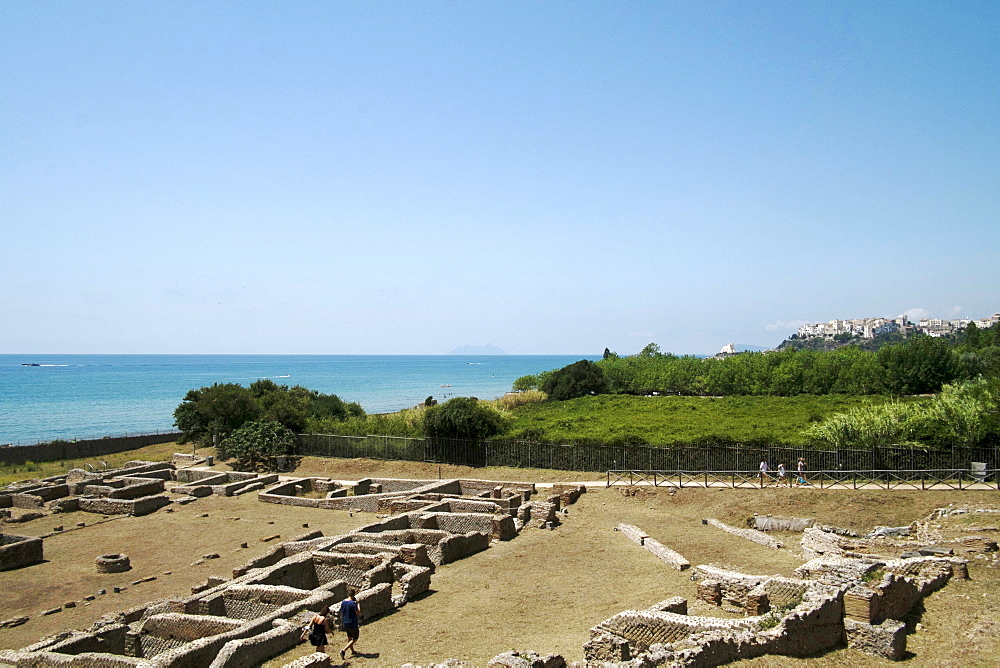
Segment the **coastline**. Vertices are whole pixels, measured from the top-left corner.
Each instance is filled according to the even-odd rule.
[[[384,413],[412,407],[431,395],[440,402],[460,395],[492,399],[507,393],[517,377],[557,368],[585,357],[574,355],[63,355],[53,354],[0,355],[0,443],[32,444],[56,439],[77,440],[173,431],[173,412],[188,391],[217,383],[237,383],[245,386],[260,378],[340,396],[344,401],[357,401],[370,413]],[[30,362],[52,366],[21,366]]]

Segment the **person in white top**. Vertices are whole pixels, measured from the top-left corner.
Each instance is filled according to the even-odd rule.
[[[769,468],[768,464],[766,460],[762,460],[759,467],[760,472],[761,486],[762,488],[766,485],[768,478],[768,474]]]
[[[791,484],[791,479],[786,476],[786,468],[784,463],[780,463],[778,467],[778,479],[775,485],[787,484],[790,488]]]

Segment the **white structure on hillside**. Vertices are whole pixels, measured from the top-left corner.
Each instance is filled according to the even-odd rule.
[[[993,314],[992,316],[975,320],[965,319],[946,320],[940,319],[922,319],[914,326],[904,314],[895,318],[868,318],[844,320],[835,319],[825,323],[810,324],[800,327],[797,332],[799,338],[808,338],[817,337],[832,338],[843,333],[866,339],[874,338],[880,334],[901,331],[905,334],[922,333],[931,336],[946,336],[965,328],[970,322],[974,322],[979,329],[986,329],[1000,321],[1000,314]]]

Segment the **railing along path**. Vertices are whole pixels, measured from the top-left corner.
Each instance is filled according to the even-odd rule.
[[[971,470],[967,469],[886,470],[819,470],[806,472],[803,484],[799,482],[799,473],[789,470],[784,478],[779,478],[773,470],[763,475],[757,470],[743,471],[700,471],[620,469],[607,471],[607,485],[642,485],[679,487],[718,487],[739,488],[792,487],[801,488],[870,490],[875,489],[958,490],[1000,490],[1000,469]]]

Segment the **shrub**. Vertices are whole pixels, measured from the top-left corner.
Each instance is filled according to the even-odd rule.
[[[593,394],[600,394],[604,392],[607,386],[603,370],[593,362],[586,360],[581,360],[553,372],[545,378],[540,388],[551,398],[558,401],[566,400]]]
[[[272,468],[274,457],[293,454],[296,442],[295,436],[292,431],[275,421],[251,421],[236,430],[222,442],[225,454],[238,460],[237,467],[245,469]]]
[[[427,409],[424,414],[423,429],[426,436],[437,438],[455,438],[472,439],[489,438],[505,431],[508,425],[508,419],[495,409],[475,398],[465,397],[457,397],[445,403]]]

